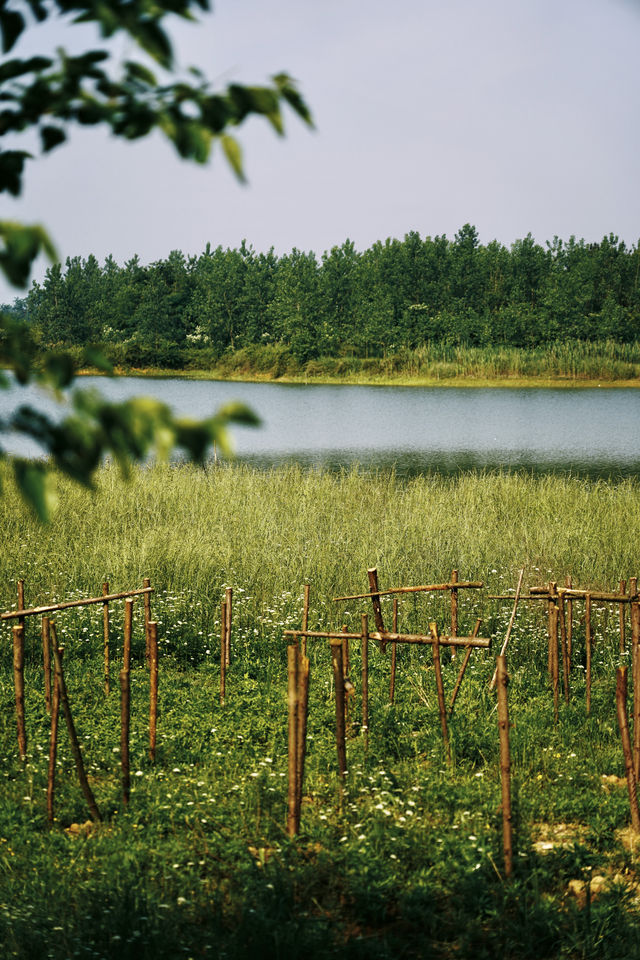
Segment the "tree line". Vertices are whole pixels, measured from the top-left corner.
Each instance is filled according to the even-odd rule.
[[[175,250],[166,258],[143,267],[137,255],[120,267],[110,255],[101,266],[94,256],[70,258],[49,268],[42,283],[34,282],[27,296],[9,308],[42,347],[101,344],[112,361],[128,366],[206,366],[239,349],[280,346],[301,365],[320,357],[382,357],[434,343],[474,346],[504,345],[530,348],[554,342],[609,340],[627,344],[640,340],[640,245],[629,247],[612,233],[598,243],[555,238],[543,247],[529,235],[508,247],[496,241],[481,245],[476,228],[466,223],[450,241],[446,236],[422,237],[416,232],[375,244],[360,253],[349,239],[319,256],[295,249],[289,253],[257,252],[244,241],[237,250],[208,245],[200,256],[187,257]]]

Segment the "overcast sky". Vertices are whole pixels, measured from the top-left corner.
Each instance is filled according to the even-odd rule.
[[[61,257],[113,254],[121,264],[137,252],[144,263],[166,257],[173,248],[197,255],[207,244],[237,247],[244,237],[258,250],[314,249],[318,254],[350,237],[358,248],[417,229],[422,235],[453,234],[467,221],[476,225],[483,243],[495,238],[508,245],[529,232],[540,242],[574,234],[591,242],[612,231],[632,245],[640,238],[639,158],[640,0],[393,0],[217,0],[214,12],[196,25],[179,24],[172,33],[181,66],[198,65],[216,82],[261,82],[282,69],[294,76],[312,110],[317,128],[312,133],[292,114],[287,115],[287,137],[279,140],[259,117],[241,128],[249,186],[238,185],[219,154],[204,168],[180,161],[159,136],[126,145],[97,130],[74,130],[70,144],[31,165],[22,198],[1,200],[1,218],[44,223],[52,233]],[[78,51],[95,42],[87,28],[44,25],[33,30],[14,53],[49,52],[58,44]],[[0,300],[12,300],[17,291],[0,285]],[[122,42],[116,48],[125,59],[136,51]]]

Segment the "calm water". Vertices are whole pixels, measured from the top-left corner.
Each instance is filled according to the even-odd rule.
[[[452,473],[471,468],[500,468],[563,472],[592,476],[640,476],[640,389],[516,389],[324,386],[233,383],[168,379],[85,377],[80,381],[82,387],[96,386],[110,399],[122,399],[138,394],[155,395],[181,414],[204,417],[229,400],[242,400],[254,408],[264,422],[259,429],[234,428],[238,458],[260,466],[295,461],[307,466],[344,467],[356,463],[364,468],[385,469],[394,466],[401,476],[431,471]],[[44,402],[53,413],[55,404],[35,389],[19,390],[0,391],[0,417],[5,417],[18,402]],[[33,454],[37,449],[13,445],[10,449]]]

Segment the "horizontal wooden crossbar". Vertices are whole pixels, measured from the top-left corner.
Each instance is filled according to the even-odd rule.
[[[22,618],[28,616],[39,615],[66,609],[100,603],[108,602],[114,600],[122,599],[154,592],[154,588],[150,587],[140,588],[140,589],[73,601],[69,601],[27,609],[11,611],[0,614],[0,620],[9,620]]]
[[[390,642],[416,644],[433,644],[435,638],[431,635],[394,633],[390,632],[376,632],[366,634],[367,639],[377,641],[385,644]],[[363,633],[326,632],[297,630],[285,630],[283,635],[295,637],[303,637],[311,639],[342,639],[357,640],[363,638]],[[473,647],[489,649],[491,645],[491,639],[472,636],[460,637],[439,636],[440,646],[467,647]]]
[[[350,596],[345,596],[333,598],[334,602],[359,599],[363,599],[387,595],[396,594],[424,592],[445,591],[456,589],[478,589],[484,586],[484,582],[469,582],[457,581],[451,583],[393,588],[382,590],[376,592]]]
[[[640,595],[636,594],[632,595],[593,591],[579,590],[571,588],[565,588],[557,587],[557,594],[551,594],[548,592],[537,592],[533,594],[521,596],[519,601],[534,600],[538,600],[547,601],[560,598],[571,599],[585,599],[589,596],[593,601],[623,603],[632,603],[640,601]],[[514,595],[489,595],[487,599],[506,600],[514,600]]]

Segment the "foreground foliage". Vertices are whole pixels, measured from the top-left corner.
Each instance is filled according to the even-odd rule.
[[[370,744],[366,753],[359,729],[359,698],[350,703],[349,780],[341,803],[336,782],[330,659],[325,645],[313,645],[308,763],[301,837],[293,843],[285,837],[286,765],[286,645],[281,630],[300,624],[303,582],[312,582],[311,626],[359,623],[360,605],[334,605],[335,592],[366,587],[366,566],[377,564],[382,585],[446,579],[454,565],[464,578],[485,580],[488,590],[461,599],[461,632],[484,616],[483,634],[503,637],[511,607],[485,598],[514,585],[516,568],[525,564],[529,584],[573,574],[575,584],[605,587],[636,572],[640,487],[632,481],[609,485],[569,479],[479,475],[401,483],[388,476],[304,474],[296,469],[263,474],[227,467],[206,472],[187,467],[141,470],[124,489],[115,470],[102,471],[94,501],[73,486],[50,528],[33,526],[9,486],[1,504],[4,550],[0,562],[4,610],[15,604],[15,578],[26,577],[27,602],[92,594],[103,578],[123,589],[151,576],[162,649],[160,739],[156,765],[146,759],[148,677],[142,662],[141,608],[136,611],[133,678],[132,801],[124,812],[119,795],[119,707],[117,693],[103,696],[100,614],[90,608],[58,615],[73,708],[91,780],[106,823],[88,832],[67,829],[87,818],[63,731],[59,756],[57,824],[46,829],[44,798],[49,723],[42,704],[38,627],[29,623],[27,673],[28,761],[23,770],[16,752],[8,637],[0,648],[0,757],[0,939],[15,957],[333,956],[364,957],[628,957],[638,953],[637,856],[626,848],[627,792],[601,778],[623,773],[613,698],[618,650],[617,611],[596,617],[592,716],[584,716],[583,627],[576,621],[572,704],[561,708],[557,727],[546,678],[545,618],[539,606],[521,607],[509,656],[517,866],[512,885],[502,879],[496,705],[487,688],[494,658],[474,653],[451,726],[454,763],[447,769],[442,750],[430,654],[405,648],[399,655],[396,703],[388,705],[389,656],[371,651]],[[219,599],[226,584],[235,587],[233,655],[225,707],[218,703]],[[445,599],[403,599],[400,623],[409,630],[449,618]],[[600,876],[607,882],[589,909],[568,892],[570,883]],[[443,668],[449,692],[458,666],[446,657]],[[359,654],[353,647],[351,677],[359,687]],[[113,639],[119,652],[119,621],[113,619]]]

